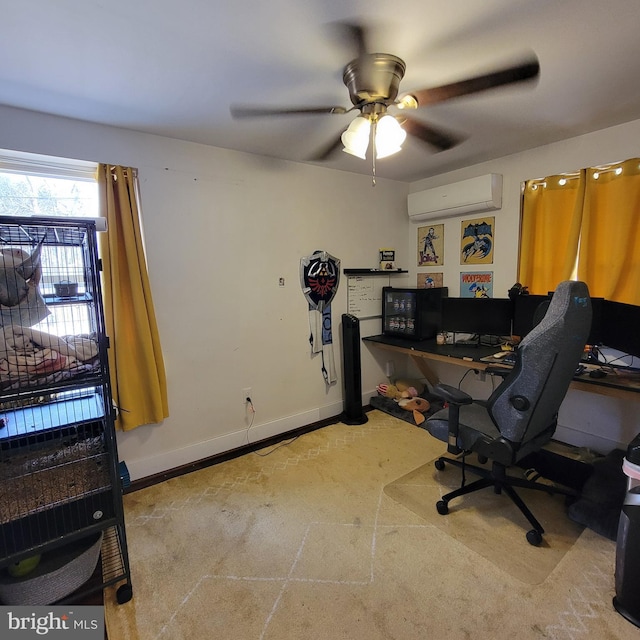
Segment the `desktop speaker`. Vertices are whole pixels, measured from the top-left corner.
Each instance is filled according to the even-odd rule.
[[[344,412],[340,420],[348,425],[365,424],[368,419],[363,409],[362,400],[361,366],[360,347],[360,335],[359,318],[349,314],[342,314],[342,323],[343,363],[344,393]]]

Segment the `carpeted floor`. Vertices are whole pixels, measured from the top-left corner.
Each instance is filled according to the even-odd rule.
[[[526,543],[526,533],[531,527],[517,508],[506,495],[498,496],[489,488],[450,501],[449,514],[441,516],[434,506],[443,493],[460,487],[461,472],[448,465],[443,471],[437,471],[431,461],[385,487],[385,494],[423,518],[428,523],[439,528],[455,539],[524,583],[541,584],[558,564],[576,541],[584,528],[567,518],[564,496],[551,496],[546,493],[521,489],[516,490],[546,530],[542,544],[544,552]],[[477,478],[471,472],[467,472],[468,483]],[[511,471],[513,475],[520,474],[518,469]]]
[[[384,490],[443,452],[444,446],[423,430],[375,409],[364,426],[337,424],[307,434],[274,450],[263,450],[124,496],[134,596],[128,604],[117,605],[112,591],[105,594],[107,627],[110,640],[237,638],[243,640],[322,639],[369,640],[442,638],[507,639],[637,639],[638,630],[613,610],[615,544],[586,528],[537,585],[521,580],[429,518],[421,517],[389,496]],[[549,525],[548,546],[530,547],[514,521],[516,535],[504,552],[532,554],[532,566],[554,551],[555,539]],[[470,508],[468,526],[492,522],[488,511]],[[457,474],[451,468],[441,474]]]

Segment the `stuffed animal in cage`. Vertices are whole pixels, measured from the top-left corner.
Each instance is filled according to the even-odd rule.
[[[4,247],[0,251],[0,325],[13,325],[32,326],[45,318],[50,312],[39,291],[39,285],[42,277],[41,258],[42,242],[40,242],[30,254],[21,248]]]

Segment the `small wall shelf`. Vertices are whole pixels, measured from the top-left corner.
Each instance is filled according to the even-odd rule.
[[[346,275],[363,275],[376,276],[381,275],[386,276],[398,274],[408,273],[408,270],[399,269],[389,270],[374,269],[360,268],[353,268],[349,269],[345,268],[342,272]]]

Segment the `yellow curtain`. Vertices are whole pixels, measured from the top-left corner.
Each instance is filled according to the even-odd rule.
[[[110,338],[109,360],[113,398],[119,410],[116,426],[123,430],[130,430],[140,425],[160,422],[169,415],[164,365],[147,271],[142,239],[138,205],[137,182],[134,169],[100,164],[98,170],[98,178],[102,213],[107,219],[108,232],[99,234],[99,247],[103,265],[105,319],[107,334]]]
[[[576,173],[552,176],[539,180],[526,181],[523,196],[518,275],[518,281],[529,289],[532,294],[544,294],[555,289],[559,282],[570,279],[575,266],[579,243],[585,185],[585,170]]]
[[[640,159],[634,158],[611,166],[588,169],[578,267],[578,278],[587,282],[592,296],[640,306],[640,282],[638,278],[640,271]]]

